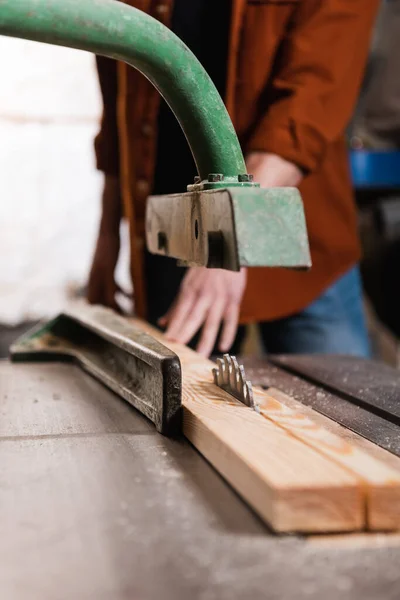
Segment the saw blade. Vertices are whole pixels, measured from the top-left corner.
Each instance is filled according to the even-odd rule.
[[[226,354],[221,358],[217,358],[217,367],[213,369],[214,383],[219,387],[247,406],[258,412],[259,408],[254,399],[253,390],[251,382],[246,379],[245,371],[243,365],[239,365],[236,357]]]

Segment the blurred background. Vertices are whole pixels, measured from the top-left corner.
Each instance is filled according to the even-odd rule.
[[[369,315],[370,329],[376,356],[395,366],[399,366],[400,308],[400,287],[397,282],[400,262],[400,71],[398,66],[400,58],[400,0],[383,0],[371,47],[370,59],[358,106],[349,129],[350,160],[360,219],[360,229],[364,252],[362,271],[366,303]]]
[[[5,356],[11,340],[39,319],[53,316],[72,298],[83,293],[93,252],[99,216],[102,175],[95,170],[93,144],[101,111],[101,103],[93,56],[82,52],[0,37],[0,52],[7,57],[0,65],[0,154],[1,166],[0,189],[0,357]],[[372,45],[370,61],[357,110],[348,132],[349,154],[360,217],[360,227],[365,253],[362,268],[370,330],[376,357],[393,365],[399,365],[400,311],[398,275],[400,268],[400,102],[400,0],[383,1]],[[117,280],[128,288],[128,253],[126,240],[118,268]],[[258,343],[253,333],[249,336],[248,352],[254,352]]]
[[[93,55],[73,50],[15,39],[0,37],[0,54],[8,59],[0,62],[0,162],[1,166],[0,187],[0,355],[5,357],[10,341],[17,335],[39,319],[52,316],[61,310],[71,297],[78,295],[86,282],[97,232],[102,184],[102,176],[94,167],[93,138],[97,132],[101,109],[101,102]],[[119,279],[127,278],[127,262],[122,257]]]

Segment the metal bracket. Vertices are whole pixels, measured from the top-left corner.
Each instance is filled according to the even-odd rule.
[[[253,390],[251,382],[246,379],[244,367],[238,364],[236,357],[225,354],[222,359],[220,358],[217,359],[217,368],[213,368],[214,383],[219,387],[234,397],[247,406],[259,413],[259,408],[254,399]]]
[[[39,326],[18,340],[11,348],[11,358],[14,362],[31,361],[70,361],[78,363],[82,368],[130,403],[147,417],[154,422],[158,431],[166,435],[177,435],[181,428],[181,366],[178,356],[149,335],[109,309],[84,305],[66,311],[47,324]]]
[[[309,268],[311,264],[306,225],[301,197],[296,188],[279,188],[263,189],[248,186],[217,190],[193,191],[182,194],[163,196],[153,196],[148,199],[146,211],[146,236],[147,246],[150,252],[176,258],[188,265],[196,265],[237,271],[242,267],[264,267]]]

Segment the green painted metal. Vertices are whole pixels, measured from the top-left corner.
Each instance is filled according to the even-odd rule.
[[[261,184],[254,182],[251,175],[246,174],[233,177],[231,176],[222,176],[222,174],[217,174],[217,177],[221,177],[220,181],[215,178],[215,174],[210,174],[207,180],[203,180],[187,186],[187,192],[214,190],[218,190],[236,187],[245,188],[259,188]]]
[[[176,258],[188,265],[206,266],[237,271],[242,267],[278,267],[306,269],[312,266],[302,199],[297,188],[251,188],[229,187],[229,188],[150,197],[147,204],[146,219],[146,244],[150,252]]]
[[[229,190],[232,199],[238,254],[238,261],[241,266],[263,266],[308,269],[311,265],[311,259],[303,205],[300,193],[296,188],[286,188],[252,189],[243,189],[235,188]]]
[[[218,173],[235,178],[247,172],[242,152],[234,129],[223,102],[209,76],[193,54],[176,35],[159,22],[143,12],[113,0],[0,0],[0,34],[81,49],[123,61],[138,69],[150,80],[171,107],[185,134],[196,162],[200,178],[207,181],[209,173]]]
[[[196,58],[177,36],[159,22],[143,12],[113,0],[0,0],[0,34],[86,50],[126,62],[140,71],[150,80],[169,104],[184,131],[198,168],[199,177],[189,189],[198,201],[207,203],[207,212],[215,216],[222,210],[218,199],[213,200],[207,191],[229,189],[232,198],[227,221],[231,222],[231,229],[226,235],[234,240],[232,251],[237,257],[236,264],[224,268],[237,269],[241,266],[272,266],[309,267],[310,259],[303,207],[299,193],[292,189],[261,190],[246,174],[244,158],[234,129],[223,102],[209,76]],[[167,225],[169,215],[178,199],[171,196],[171,206],[167,205]],[[179,217],[183,219],[183,209]]]

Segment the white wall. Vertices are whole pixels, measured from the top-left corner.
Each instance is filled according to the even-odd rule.
[[[66,300],[68,287],[85,284],[93,249],[99,212],[102,177],[95,169],[92,145],[101,109],[101,102],[95,73],[93,56],[82,52],[24,41],[0,37],[0,322],[12,324],[27,319],[53,315],[60,310]]]

